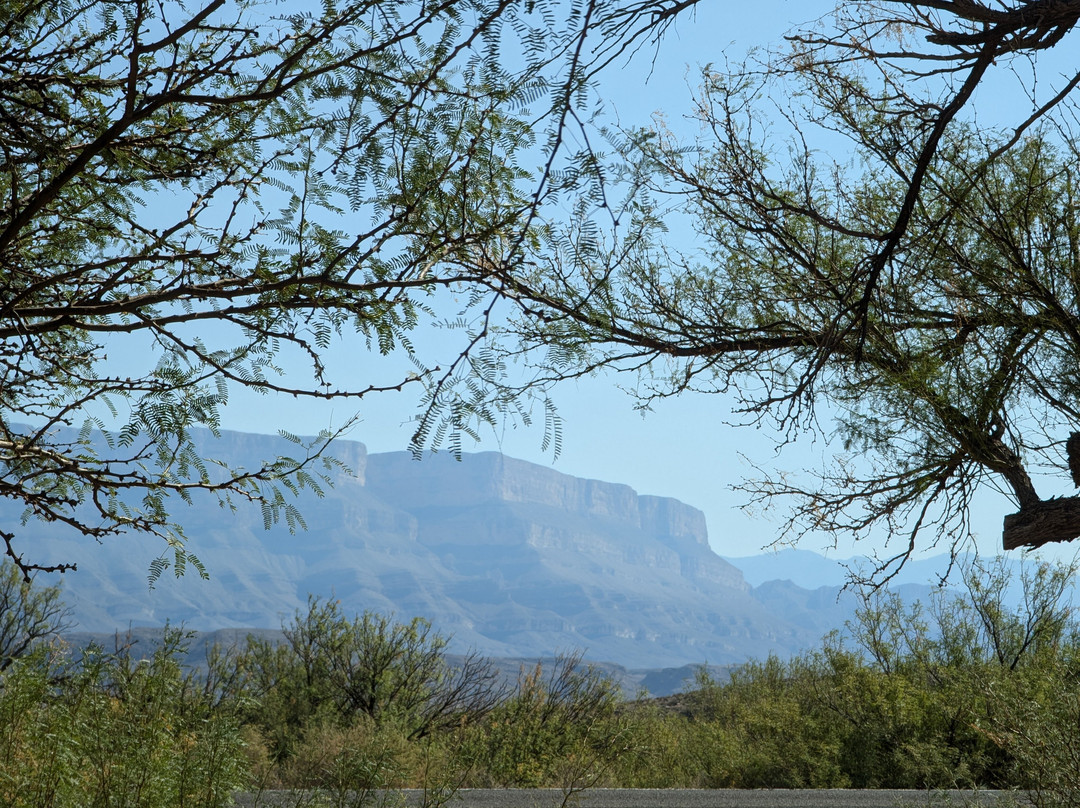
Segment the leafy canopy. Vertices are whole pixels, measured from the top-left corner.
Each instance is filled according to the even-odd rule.
[[[1004,523],[1006,548],[1080,537],[1080,500],[1048,496],[1069,491],[1067,468],[1080,469],[1080,456],[1065,446],[1070,433],[1080,430],[1080,221],[1077,204],[1077,68],[1061,75],[1043,69],[1038,57],[1056,49],[1074,53],[1080,2],[993,2],[896,0],[839,4],[834,16],[787,36],[784,47],[731,68],[705,67],[694,115],[700,134],[688,142],[659,123],[651,128],[610,132],[624,193],[614,228],[600,228],[608,213],[589,210],[559,232],[541,268],[520,279],[519,342],[506,350],[544,369],[543,384],[605,367],[637,376],[641,404],[688,391],[735,393],[742,423],[771,422],[785,443],[815,432],[829,439],[835,462],[823,471],[788,473],[767,469],[746,486],[753,503],[792,502],[784,534],[794,538],[813,531],[860,536],[882,529],[900,542],[878,571],[894,570],[925,538],[957,549],[969,539],[972,499],[980,488],[1002,491],[1020,508]],[[1028,96],[1027,108],[994,106],[1006,79]]]
[[[171,549],[153,568],[200,566],[170,513],[171,502],[209,491],[228,506],[247,499],[261,502],[268,521],[300,522],[283,493],[324,485],[335,466],[325,453],[329,432],[309,444],[292,437],[296,452],[249,468],[223,468],[197,431],[217,432],[220,411],[236,388],[352,403],[376,392],[416,387],[422,400],[415,445],[447,441],[453,448],[480,423],[505,415],[528,418],[529,405],[492,392],[476,365],[491,360],[476,350],[514,273],[545,227],[540,213],[550,200],[590,181],[590,156],[567,147],[570,129],[584,127],[592,108],[591,82],[599,69],[660,35],[686,3],[673,0],[346,2],[307,6],[212,0],[194,5],[123,0],[90,3],[14,0],[5,4],[0,25],[0,497],[21,506],[23,518],[69,526],[98,540],[129,529],[159,535]],[[324,358],[336,343],[407,360],[380,375],[358,364],[335,377]],[[18,524],[5,514],[0,531],[7,553],[23,571],[74,569],[74,562],[23,556]],[[439,360],[421,356],[409,336],[418,325],[452,320]],[[451,292],[461,297],[462,317],[447,316]]]

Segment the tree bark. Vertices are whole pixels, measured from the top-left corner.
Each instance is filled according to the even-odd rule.
[[[1077,488],[1080,488],[1080,432],[1072,432],[1066,442],[1066,454],[1071,476],[1073,481]]]
[[[1080,537],[1080,497],[1053,498],[1022,507],[1020,511],[1004,516],[1003,545],[1005,551],[1022,547],[1038,547],[1048,543],[1070,541]]]

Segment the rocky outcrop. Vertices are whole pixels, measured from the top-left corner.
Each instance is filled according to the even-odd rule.
[[[498,656],[532,657],[581,648],[592,658],[638,667],[740,662],[751,656],[794,652],[819,640],[795,614],[772,614],[764,601],[754,598],[740,571],[711,551],[702,512],[674,499],[640,495],[625,485],[575,478],[550,468],[490,453],[452,457],[437,454],[418,462],[405,453],[367,455],[362,444],[340,440],[333,450],[349,468],[321,498],[306,492],[297,503],[308,529],[293,535],[281,524],[265,532],[259,508],[241,506],[232,512],[206,500],[173,509],[211,576],[206,582],[191,573],[178,581],[164,575],[152,592],[146,587],[147,568],[161,547],[145,537],[123,538],[98,546],[48,525],[31,524],[26,535],[54,557],[77,559],[80,572],[65,577],[66,596],[83,628],[95,632],[180,621],[194,630],[239,627],[274,628],[305,606],[309,592],[337,598],[347,611],[374,610],[429,618],[440,630],[454,634],[456,646]],[[297,455],[298,446],[279,437],[226,433],[207,444],[208,454],[248,468],[274,455]],[[16,520],[19,515],[0,503],[0,520]]]
[[[367,482],[368,488],[382,498],[408,510],[443,508],[457,510],[495,503],[516,503],[554,508],[564,513],[633,526],[660,535],[691,538],[704,545],[708,543],[704,515],[698,510],[673,499],[638,495],[630,486],[574,477],[543,466],[489,452],[465,455],[459,460],[445,454],[435,454],[418,461],[409,454],[403,452],[371,455],[367,460],[371,472]]]

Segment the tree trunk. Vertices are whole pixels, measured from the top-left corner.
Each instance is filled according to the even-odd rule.
[[[1062,497],[1049,499],[1022,507],[1020,511],[1004,516],[1003,544],[1005,551],[1022,547],[1038,547],[1047,543],[1070,541],[1080,537],[1080,497]]]

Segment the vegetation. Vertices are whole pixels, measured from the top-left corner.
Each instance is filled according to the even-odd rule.
[[[704,135],[688,145],[662,127],[610,132],[611,164],[590,147],[591,81],[602,67],[659,35],[693,0],[348,2],[276,17],[257,2],[187,4],[118,0],[81,4],[12,0],[0,25],[0,493],[35,518],[101,538],[132,529],[161,537],[170,549],[151,571],[196,565],[169,506],[201,494],[261,504],[266,520],[303,524],[283,493],[326,484],[335,464],[323,456],[330,435],[249,468],[223,468],[197,439],[237,388],[346,402],[415,385],[423,390],[415,443],[459,445],[484,422],[529,415],[530,400],[556,381],[608,367],[641,375],[643,402],[688,390],[737,391],[750,421],[772,420],[788,440],[809,429],[835,438],[836,464],[816,478],[768,473],[746,487],[759,502],[794,496],[788,530],[864,534],[884,525],[904,543],[882,573],[911,553],[926,529],[956,546],[967,538],[971,498],[982,485],[1005,490],[1018,509],[1003,522],[1007,548],[1080,537],[1080,497],[1049,497],[1080,485],[1080,221],[1075,67],[1053,80],[1034,66],[1080,27],[1077,0],[908,0],[839,4],[834,18],[790,36],[786,50],[729,71],[706,67],[696,113]],[[871,593],[849,631],[794,659],[750,662],[724,683],[701,678],[685,713],[666,713],[649,701],[629,702],[574,656],[528,671],[504,689],[483,659],[453,662],[430,625],[367,614],[349,618],[319,598],[286,629],[286,643],[216,651],[199,676],[182,666],[183,635],[173,631],[144,660],[127,647],[72,652],[54,639],[66,616],[56,591],[30,583],[31,571],[73,569],[72,561],[27,558],[9,524],[0,533],[9,566],[0,578],[0,800],[9,805],[224,805],[235,788],[301,787],[338,806],[386,800],[385,788],[420,786],[434,805],[465,784],[558,785],[568,795],[588,786],[1020,787],[1040,805],[1076,804],[1080,786],[1080,635],[1065,597],[1075,569],[1029,568],[1019,609],[1008,607],[1004,569],[966,571],[966,594],[918,605]],[[382,376],[337,378],[326,355],[334,343],[355,337],[367,350],[406,359]],[[1027,104],[978,115],[980,91],[998,74],[1020,77]],[[445,325],[461,339],[444,360],[425,357],[412,339],[421,323]],[[700,238],[692,255],[667,241],[670,197]],[[793,98],[775,128],[760,99]],[[536,373],[507,380],[507,358],[535,362]],[[574,213],[569,223],[547,219],[552,202]],[[571,126],[585,147],[569,151]]]
[[[402,624],[369,613],[347,619],[332,602],[315,599],[285,627],[286,640],[277,645],[251,640],[244,648],[214,651],[198,675],[182,665],[185,636],[174,629],[142,657],[130,646],[74,653],[57,640],[37,643],[19,654],[0,675],[0,802],[18,806],[224,806],[233,790],[297,789],[298,805],[384,805],[400,787],[422,788],[427,805],[443,804],[460,787],[558,787],[568,798],[588,787],[894,788],[913,789],[984,788],[1023,790],[1039,808],[1077,804],[1080,634],[1069,599],[1077,568],[1046,565],[1027,567],[1015,582],[1001,565],[965,568],[964,592],[937,595],[927,604],[906,604],[885,591],[867,593],[852,626],[796,658],[749,662],[722,682],[701,674],[675,711],[647,698],[627,701],[614,685],[573,655],[522,670],[515,684],[500,684],[489,666],[445,654],[446,640],[421,620]]]
[[[1005,490],[1018,509],[1003,522],[1007,548],[1080,537],[1080,497],[1049,497],[1080,485],[1080,221],[1075,70],[1051,80],[1034,65],[1080,27],[1077,0],[906,0],[839,4],[834,18],[790,36],[784,51],[727,71],[706,67],[696,114],[704,135],[688,145],[662,127],[610,132],[611,162],[591,148],[592,79],[608,64],[658,36],[693,0],[349,1],[276,17],[260,3],[11,0],[0,27],[0,496],[24,514],[101,539],[129,529],[161,537],[168,548],[151,572],[196,566],[170,505],[202,495],[261,504],[266,521],[303,522],[283,494],[327,484],[336,464],[324,456],[330,434],[247,468],[224,468],[198,440],[197,426],[217,431],[220,409],[237,388],[351,402],[382,390],[422,389],[415,446],[460,442],[499,417],[529,419],[531,395],[545,399],[551,383],[607,367],[640,375],[643,402],[688,390],[737,391],[750,421],[772,420],[787,440],[813,430],[835,439],[836,463],[817,478],[769,473],[746,487],[758,501],[795,497],[787,530],[863,534],[885,525],[903,546],[878,572],[894,570],[928,530],[956,546],[967,539],[970,502],[981,486]],[[558,785],[569,795],[591,785],[1014,787],[1030,790],[1038,804],[1075,803],[1080,780],[1077,630],[1064,597],[1073,569],[1029,569],[1020,610],[1007,607],[1004,571],[967,572],[965,597],[918,606],[871,594],[850,631],[795,659],[751,662],[724,683],[701,678],[687,714],[666,714],[647,702],[623,704],[615,688],[570,656],[503,689],[483,659],[451,664],[445,640],[420,619],[402,625],[373,614],[349,618],[319,598],[286,629],[286,643],[216,651],[204,676],[183,669],[178,632],[143,660],[125,648],[74,653],[47,639],[64,627],[58,593],[30,583],[31,571],[73,569],[72,560],[27,557],[13,525],[4,524],[0,613],[0,799],[12,805],[221,805],[236,787],[301,786],[341,805],[383,799],[383,788],[415,784],[440,803],[461,784]],[[380,376],[335,375],[327,352],[344,339],[407,362]],[[1017,77],[1028,60],[1024,110],[1007,104],[989,121],[978,99],[996,73]],[[425,357],[413,337],[424,322],[460,337],[444,358]],[[669,197],[700,239],[693,255],[668,241]],[[760,100],[793,98],[775,128]],[[507,377],[507,359],[535,362],[534,373]],[[550,407],[545,439],[560,440]]]
[[[24,580],[19,569],[10,563],[0,564],[0,673],[18,658],[28,653],[34,644],[45,639],[56,637],[69,627],[69,611],[62,602],[60,588],[55,586],[35,585]]]
[[[530,412],[527,399],[488,398],[480,347],[513,267],[537,239],[546,202],[589,183],[592,155],[567,146],[595,108],[590,84],[603,67],[663,33],[686,0],[450,0],[403,2],[360,0],[275,6],[252,0],[199,2],[3,0],[0,16],[0,497],[22,507],[23,517],[68,526],[98,540],[126,530],[160,536],[167,544],[151,576],[195,565],[171,506],[204,492],[227,506],[250,499],[261,503],[267,520],[303,524],[284,493],[323,486],[333,465],[322,454],[329,435],[242,468],[225,468],[195,429],[218,430],[220,409],[237,389],[354,404],[366,395],[409,387],[418,390],[417,446],[445,440],[454,449],[479,420]],[[75,559],[43,559],[19,545],[17,525],[0,525],[0,547],[23,571],[71,569]],[[395,354],[396,360],[335,367],[330,350],[342,342],[354,356]],[[445,326],[435,355],[420,350],[412,336],[420,325]]]
[[[788,36],[784,50],[732,69],[705,68],[696,114],[703,135],[687,144],[662,127],[604,131],[613,153],[596,152],[594,79],[604,67],[658,37],[695,0],[485,0],[391,3],[357,0],[279,15],[256,2],[184,4],[121,0],[84,4],[13,0],[0,32],[0,494],[23,506],[23,518],[64,524],[98,539],[130,529],[159,535],[168,546],[150,575],[198,564],[170,510],[198,493],[261,504],[266,520],[303,524],[283,492],[326,484],[334,463],[323,456],[328,435],[247,468],[220,467],[194,428],[218,429],[219,411],[236,388],[354,402],[375,392],[413,387],[421,393],[414,446],[450,445],[501,418],[529,420],[533,401],[545,400],[545,444],[561,439],[547,393],[556,381],[607,367],[640,375],[643,403],[686,390],[737,391],[750,421],[773,420],[787,440],[807,429],[835,437],[836,465],[816,477],[766,473],[747,487],[757,502],[793,501],[787,530],[864,534],[883,526],[907,539],[881,572],[907,557],[925,530],[956,546],[968,539],[968,506],[979,487],[1002,488],[1019,508],[1003,525],[1009,549],[1080,536],[1080,497],[1050,497],[1080,483],[1078,269],[1076,72],[1046,77],[1034,60],[1063,46],[1080,22],[1077,0],[915,0],[838,4],[834,17]],[[343,341],[404,361],[376,364],[386,375],[335,374],[330,348]],[[69,569],[73,561],[23,557],[14,525],[0,527],[4,551],[23,571]],[[979,101],[1001,76],[1017,81],[1030,109],[1000,103],[989,121]],[[447,327],[438,357],[425,355],[414,336],[422,325]],[[779,121],[770,120],[762,99],[791,98]],[[686,225],[697,233],[694,253],[670,242]],[[673,196],[680,227],[669,231]]]
[[[278,756],[289,751],[306,726],[319,723],[348,724],[358,718],[373,728],[393,727],[408,741],[417,741],[446,730],[464,728],[484,718],[503,697],[495,671],[487,661],[470,654],[451,667],[445,656],[446,638],[432,631],[429,623],[419,618],[400,625],[385,616],[367,613],[350,620],[342,615],[336,602],[311,598],[307,614],[299,614],[284,630],[285,642],[279,644],[253,639],[239,652],[215,658],[211,675],[217,682],[233,681],[232,699],[240,692],[253,699],[249,720],[275,741],[273,751]]]
[[[8,667],[0,679],[0,802],[10,807],[49,808],[64,806],[104,806],[209,808],[230,805],[234,791],[248,784],[240,723],[227,707],[212,704],[192,674],[181,669],[182,635],[172,630],[148,659],[140,659],[123,646],[110,653],[92,647],[76,658],[60,645],[38,645]]]
[[[743,423],[772,425],[783,446],[808,433],[827,440],[835,462],[799,473],[769,461],[745,487],[752,504],[790,506],[784,529],[790,541],[808,532],[893,537],[899,544],[876,573],[890,574],[921,542],[947,542],[954,550],[968,541],[971,499],[980,488],[1005,494],[1016,508],[1002,523],[1005,549],[1080,537],[1080,498],[1070,496],[1080,485],[1080,319],[1080,216],[1076,202],[1080,154],[1076,132],[1080,79],[1074,59],[1080,7],[1076,0],[891,0],[837,4],[832,15],[788,34],[781,46],[739,62],[715,57],[702,71],[693,113],[697,131],[656,126],[609,132],[616,154],[607,170],[625,193],[609,228],[609,206],[582,213],[514,289],[522,302],[508,354],[530,357],[544,385],[606,367],[634,379],[640,406],[687,391],[729,394]]]

